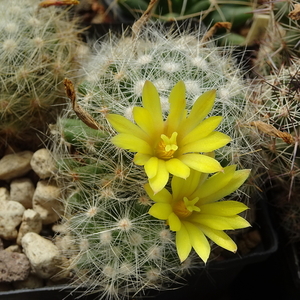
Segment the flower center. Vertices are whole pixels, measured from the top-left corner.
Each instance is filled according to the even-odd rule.
[[[173,158],[173,155],[174,153],[178,148],[176,140],[178,134],[177,132],[173,132],[170,138],[163,134],[161,135],[161,139],[157,147],[156,153],[158,158],[166,160]]]
[[[192,200],[190,200],[186,197],[184,197],[183,200],[181,200],[175,203],[174,207],[173,205],[173,210],[176,215],[180,218],[185,218],[191,215],[193,211],[200,212],[200,208],[194,205],[198,202],[199,198],[200,197],[196,197]]]

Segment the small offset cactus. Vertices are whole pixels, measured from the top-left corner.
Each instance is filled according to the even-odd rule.
[[[224,168],[230,164],[237,164],[237,169],[250,168],[256,152],[253,142],[248,141],[245,132],[247,128],[240,123],[247,105],[245,95],[246,89],[241,74],[229,52],[223,56],[213,42],[207,41],[201,31],[191,33],[178,28],[166,30],[161,25],[149,23],[135,38],[124,35],[120,37],[112,36],[94,44],[94,52],[90,62],[83,67],[87,77],[77,85],[77,103],[73,92],[68,94],[72,101],[75,112],[81,117],[84,110],[89,116],[82,119],[92,121],[90,127],[80,121],[70,105],[51,128],[53,143],[52,152],[58,164],[57,179],[65,190],[63,201],[65,205],[65,221],[76,248],[70,255],[73,262],[72,267],[76,275],[74,283],[86,287],[89,291],[100,292],[100,298],[115,299],[138,295],[148,290],[155,289],[162,291],[194,269],[205,266],[194,251],[181,263],[177,254],[175,236],[163,219],[157,219],[155,211],[151,216],[149,210],[157,199],[149,196],[149,187],[145,192],[145,184],[149,181],[142,166],[132,163],[133,154],[117,147],[110,140],[115,134],[108,115],[115,114],[123,116],[129,120],[133,120],[133,108],[142,105],[142,95],[146,81],[151,81],[160,95],[161,111],[165,118],[170,110],[168,99],[171,91],[178,81],[183,81],[186,91],[186,115],[190,112],[198,96],[212,89],[217,89],[217,98],[209,116],[222,116],[223,118],[218,130],[232,137],[230,144],[216,151],[215,157]],[[248,201],[246,189],[233,193],[230,199],[240,199],[242,194],[246,196],[244,201]],[[234,173],[235,166],[231,166],[228,170]],[[187,203],[196,203],[197,199],[191,200]],[[166,193],[164,189],[157,193]],[[201,210],[193,206],[196,212]],[[170,181],[166,188],[170,189]]]
[[[47,121],[53,120],[55,110],[60,110],[59,104],[63,102],[64,92],[62,81],[65,76],[74,77],[78,69],[79,46],[83,45],[78,36],[80,31],[77,26],[75,20],[71,20],[67,11],[55,7],[43,8],[39,7],[39,0],[29,0],[19,1],[13,0],[11,1],[2,1],[0,16],[0,45],[1,50],[0,61],[1,70],[0,75],[0,113],[1,117],[0,132],[0,144],[14,143],[18,140],[24,141],[36,135],[38,130],[45,131]]]

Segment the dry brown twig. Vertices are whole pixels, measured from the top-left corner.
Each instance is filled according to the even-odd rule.
[[[232,26],[233,25],[229,22],[217,22],[206,32],[201,40],[201,43],[203,43],[207,41],[209,39],[215,34],[217,30],[221,28],[225,28],[226,30],[230,30]]]
[[[55,6],[72,5],[78,5],[80,2],[76,0],[59,0],[61,1],[53,0],[45,0],[40,3],[39,2],[39,7],[44,8],[51,6]]]
[[[154,5],[159,1],[157,0],[151,0],[147,8],[142,15],[132,26],[132,37],[135,39],[138,35],[143,26],[145,25],[150,18],[152,14],[152,9],[153,11]]]

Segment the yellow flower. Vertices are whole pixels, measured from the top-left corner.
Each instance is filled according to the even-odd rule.
[[[224,167],[224,172],[215,174],[207,179],[207,174],[192,170],[190,175],[186,180],[174,176],[171,182],[172,194],[165,188],[158,193],[154,194],[149,184],[145,184],[145,189],[150,198],[156,202],[150,207],[149,214],[158,219],[162,220],[166,220],[171,230],[176,232],[176,238],[175,240],[178,254],[181,262],[187,258],[192,247],[205,263],[210,255],[210,246],[207,237],[220,246],[232,252],[236,252],[237,247],[233,240],[222,230],[231,230],[248,227],[250,224],[238,214],[249,208],[246,205],[237,201],[228,200],[218,201],[230,194],[240,187],[248,177],[250,170],[240,170],[236,171],[236,165]]]
[[[230,141],[230,137],[222,133],[215,130],[222,120],[222,116],[214,116],[204,119],[213,107],[216,91],[212,90],[205,93],[197,99],[189,113],[187,113],[185,95],[185,86],[183,81],[179,81],[173,88],[169,97],[170,109],[167,117],[164,121],[159,95],[156,88],[150,81],[146,81],[143,89],[142,98],[143,107],[134,107],[133,112],[133,117],[136,124],[122,116],[115,114],[108,114],[107,119],[119,134],[112,138],[112,143],[119,147],[133,152],[137,152],[134,158],[135,164],[144,166],[151,187],[155,193],[159,192],[166,184],[169,178],[169,174],[185,179],[189,177],[190,173],[190,168],[201,172],[208,173],[218,172],[223,170],[219,162],[213,158],[203,153],[213,151],[225,145]]]

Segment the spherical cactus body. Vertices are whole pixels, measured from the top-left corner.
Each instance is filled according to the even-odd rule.
[[[148,213],[153,202],[146,193],[144,187],[148,180],[143,168],[133,162],[134,154],[115,146],[110,140],[116,133],[106,117],[110,114],[119,114],[132,121],[134,107],[142,105],[142,93],[146,81],[152,82],[160,96],[162,114],[167,115],[170,108],[168,98],[172,89],[178,81],[182,81],[186,89],[187,115],[199,96],[208,91],[217,89],[217,96],[210,114],[224,117],[218,130],[232,137],[230,144],[208,155],[216,158],[224,167],[230,164],[237,164],[238,169],[251,166],[256,146],[249,142],[244,132],[249,127],[242,125],[244,112],[246,108],[246,91],[241,72],[237,67],[229,51],[223,55],[213,42],[206,40],[202,31],[192,32],[178,28],[165,29],[162,25],[149,23],[135,38],[126,35],[118,36],[110,35],[94,44],[94,51],[90,61],[84,65],[85,77],[77,86],[77,105],[94,119],[99,129],[92,129],[80,121],[70,105],[55,125],[51,126],[53,142],[53,154],[56,158],[59,168],[57,175],[65,190],[65,221],[77,250],[72,255],[73,261],[72,268],[76,271],[77,283],[88,287],[88,291],[99,291],[102,299],[119,299],[142,294],[152,289],[162,290],[166,289],[196,267],[200,268],[205,266],[194,252],[181,263],[176,250],[175,236],[164,220],[159,220]],[[234,196],[238,199],[241,193],[237,192]],[[169,182],[165,188],[170,188]]]
[[[64,89],[62,81],[66,76],[72,77],[77,76],[79,53],[79,49],[84,47],[79,37],[79,30],[75,20],[71,20],[67,10],[61,10],[55,7],[39,8],[39,1],[34,0],[18,1],[2,2],[0,17],[0,27],[1,31],[0,38],[1,50],[0,63],[1,67],[0,78],[1,82],[0,93],[0,110],[1,118],[0,133],[1,143],[16,143],[16,141],[23,141],[37,135],[38,131],[45,131],[47,122],[57,114],[64,97]]]

